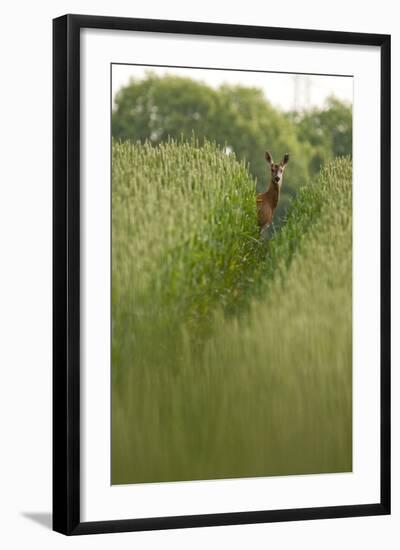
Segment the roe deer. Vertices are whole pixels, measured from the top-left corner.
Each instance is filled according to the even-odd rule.
[[[275,164],[270,153],[266,151],[265,156],[267,162],[270,166],[271,172],[271,178],[269,186],[266,192],[257,194],[256,201],[258,220],[261,235],[269,227],[273,220],[274,213],[277,207],[280,195],[280,189],[282,184],[284,171],[289,159],[289,153],[285,154],[282,160],[279,164]]]

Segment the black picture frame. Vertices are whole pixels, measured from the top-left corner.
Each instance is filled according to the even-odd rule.
[[[390,78],[390,35],[341,32],[208,23],[77,15],[66,15],[53,20],[53,530],[69,535],[102,533],[302,520],[390,514]],[[381,493],[379,502],[368,504],[243,512],[85,522],[80,521],[80,31],[85,28],[217,36],[222,37],[253,38],[353,45],[378,46],[381,51],[381,238],[381,333],[380,393],[381,411],[380,472]]]

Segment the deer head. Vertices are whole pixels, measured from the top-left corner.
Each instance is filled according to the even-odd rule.
[[[265,154],[266,162],[270,165],[271,173],[271,182],[280,186],[281,186],[284,172],[286,166],[289,160],[289,155],[287,152],[279,164],[274,163],[271,154],[267,151]]]

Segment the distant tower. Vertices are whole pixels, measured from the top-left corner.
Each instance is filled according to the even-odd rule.
[[[309,109],[311,102],[311,79],[309,76],[301,75],[293,75],[293,110],[297,111],[302,110]]]

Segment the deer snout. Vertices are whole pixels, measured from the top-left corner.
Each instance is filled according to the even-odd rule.
[[[278,184],[280,180],[280,177],[278,176],[274,176],[273,181],[274,183]]]

